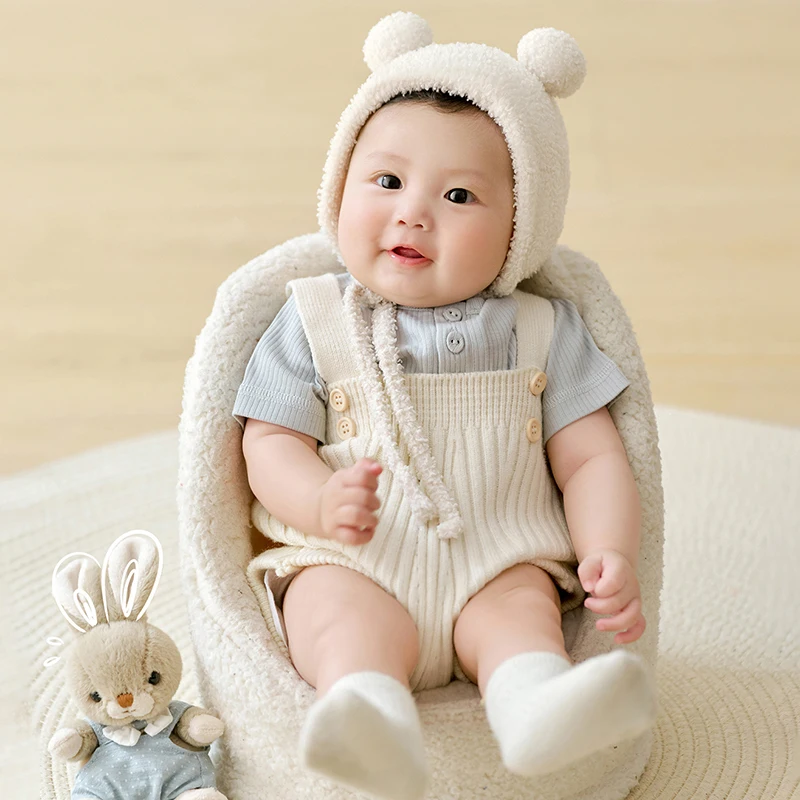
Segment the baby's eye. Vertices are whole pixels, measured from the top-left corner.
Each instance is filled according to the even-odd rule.
[[[149,677],[148,682],[153,685],[157,685],[160,681],[161,677],[160,673],[153,671]]]
[[[461,188],[455,188],[457,189],[449,190],[446,194],[446,196],[453,193],[457,193],[459,198],[465,195],[471,195],[475,200],[475,196],[468,190]],[[452,202],[459,204],[464,204],[468,201],[459,199]]]
[[[92,700],[96,703],[101,703],[102,699],[98,692],[94,691],[96,692],[91,693],[89,697]]]
[[[390,189],[391,188],[398,188],[389,186],[383,184],[384,179],[390,179],[395,181],[400,182],[396,176],[390,174],[386,174],[379,177],[378,180],[379,184],[384,188]]]

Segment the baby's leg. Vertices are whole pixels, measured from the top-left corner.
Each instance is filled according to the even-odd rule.
[[[488,721],[499,742],[504,763],[512,771],[529,777],[557,770],[596,751],[643,733],[655,720],[655,694],[647,669],[638,657],[619,649],[573,666],[564,649],[558,592],[549,575],[538,567],[522,563],[505,571],[479,591],[464,607],[454,629],[454,646],[465,674],[479,685],[485,702]]]
[[[516,654],[533,651],[553,653],[572,664],[565,649],[558,591],[549,575],[541,568],[528,564],[518,564],[497,576],[472,597],[463,608],[454,628],[454,646],[462,668],[471,681],[477,684],[484,696],[489,678],[500,664]]]
[[[284,597],[283,612],[290,656],[300,675],[317,690],[317,700],[309,712],[301,734],[301,755],[306,766],[339,782],[379,796],[401,800],[422,797],[428,777],[421,728],[416,706],[409,689],[409,678],[416,665],[419,644],[416,626],[401,604],[363,574],[338,565],[322,565],[305,568],[290,584]]]
[[[302,677],[317,690],[317,699],[321,698],[337,680],[348,674],[364,671],[377,671],[391,676],[408,688],[410,676],[416,665],[419,647],[416,626],[403,606],[368,577],[354,570],[335,565],[305,567],[290,583],[284,598],[283,611],[289,650],[294,665]]]

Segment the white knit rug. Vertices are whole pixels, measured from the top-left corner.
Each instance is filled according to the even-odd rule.
[[[662,452],[667,515],[659,674],[660,714],[651,762],[629,800],[787,800],[800,797],[800,616],[795,591],[800,554],[800,430],[659,406],[657,413]],[[0,691],[4,712],[0,718],[0,765],[2,784],[18,799],[68,800],[68,770],[52,764],[42,744],[63,718],[67,704],[58,666],[45,670],[42,662],[59,651],[45,641],[52,636],[68,637],[67,627],[50,596],[50,575],[57,560],[68,552],[82,549],[101,559],[106,548],[120,532],[141,527],[156,533],[164,547],[165,571],[149,617],[174,637],[184,656],[185,674],[178,698],[199,702],[178,573],[176,507],[177,433],[169,431],[95,450],[0,480],[0,619],[2,623]]]

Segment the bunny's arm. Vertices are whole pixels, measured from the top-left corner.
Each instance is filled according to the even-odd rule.
[[[99,745],[98,739],[91,726],[83,720],[75,720],[70,726],[59,729],[48,742],[48,750],[55,757],[71,762],[87,760]]]
[[[219,719],[203,708],[196,706],[190,706],[182,715],[174,729],[174,733],[185,742],[194,747],[203,747],[210,744],[222,735],[224,731],[224,725]]]

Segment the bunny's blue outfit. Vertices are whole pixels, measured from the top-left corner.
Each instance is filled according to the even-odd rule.
[[[88,720],[97,737],[99,744],[88,762],[77,774],[72,793],[72,800],[173,800],[190,789],[215,788],[214,767],[209,755],[209,746],[197,751],[189,751],[174,743],[170,738],[174,728],[190,704],[176,700],[168,705],[173,718],[164,728],[153,734],[146,733],[147,721],[133,721],[132,726],[143,732],[134,746],[125,746],[112,741],[103,733],[104,725]]]

